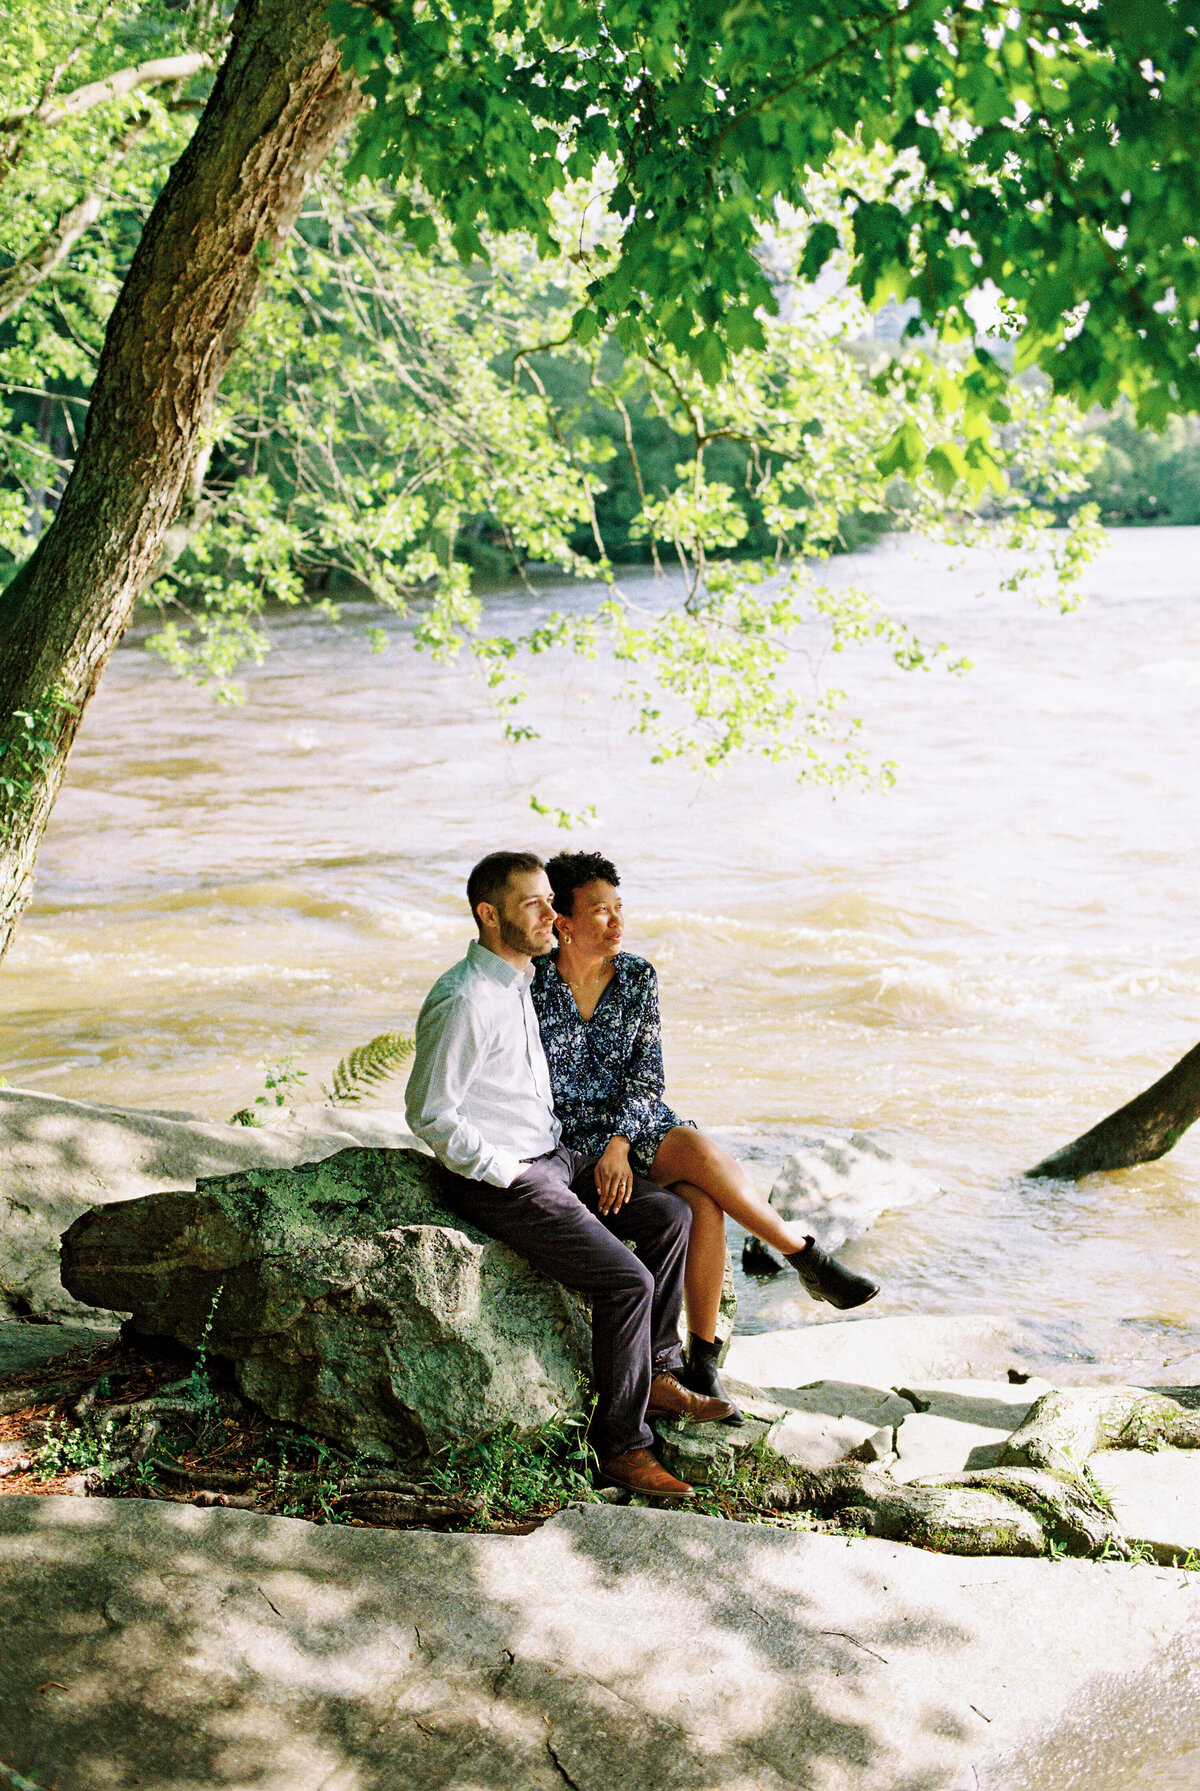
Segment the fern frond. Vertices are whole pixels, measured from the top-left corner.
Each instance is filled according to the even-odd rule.
[[[358,1104],[365,1093],[394,1074],[415,1049],[413,1036],[388,1030],[352,1050],[337,1064],[330,1086],[322,1085],[323,1092],[331,1104]]]

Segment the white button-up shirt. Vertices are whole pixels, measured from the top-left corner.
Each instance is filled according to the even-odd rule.
[[[424,1002],[417,1021],[415,1060],[405,1093],[408,1126],[450,1171],[500,1187],[511,1186],[523,1162],[556,1149],[562,1129],[554,1114],[549,1075],[536,1016],[529,994],[533,968],[524,973],[474,940],[465,958],[439,977]]]

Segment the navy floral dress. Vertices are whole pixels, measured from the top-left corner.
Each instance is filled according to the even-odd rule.
[[[558,973],[555,954],[537,958],[531,992],[549,1068],[555,1111],[563,1127],[563,1143],[589,1158],[598,1157],[615,1134],[629,1139],[633,1168],[646,1177],[665,1134],[684,1123],[665,1103],[657,975],[648,960],[621,952],[613,960],[615,974],[603,992],[589,1021],[583,1019],[568,984]]]

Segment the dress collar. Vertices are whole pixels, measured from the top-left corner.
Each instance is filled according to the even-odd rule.
[[[558,986],[574,1005],[574,998],[570,991],[569,985],[559,969],[558,962],[558,951],[555,947],[551,952],[533,961],[535,976],[541,971],[539,980]],[[612,960],[614,971],[614,979],[623,981],[626,973],[628,954],[622,951],[617,953]]]

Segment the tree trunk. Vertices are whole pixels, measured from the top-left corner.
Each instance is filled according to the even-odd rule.
[[[359,104],[357,88],[342,74],[338,47],[328,37],[323,0],[241,0],[233,22],[231,48],[192,140],[173,170],[148,222],[108,327],[82,445],[55,520],[0,603],[0,957],[28,898],[37,849],[56,795],[79,719],[126,625],[134,600],[158,564],[165,537],[180,510],[202,423],[255,297],[262,269],[294,223],[308,182]]]
[[[1027,1176],[1075,1180],[1087,1174],[1122,1169],[1157,1159],[1168,1153],[1200,1115],[1200,1045],[1196,1046],[1154,1085],[1100,1123],[1026,1172]]]

